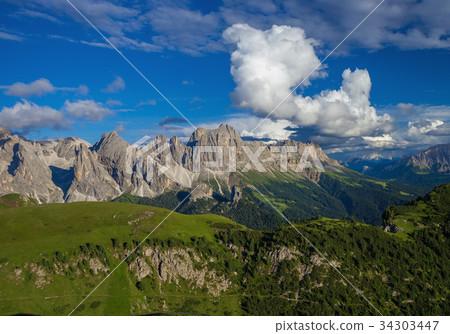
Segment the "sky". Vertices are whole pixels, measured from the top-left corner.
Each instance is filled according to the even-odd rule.
[[[318,142],[330,156],[342,160],[355,158],[393,158],[423,150],[432,145],[450,142],[450,19],[450,2],[446,0],[386,0],[380,4],[380,0],[305,0],[193,1],[69,0],[36,0],[20,1],[0,0],[0,125],[15,133],[34,140],[76,136],[95,144],[103,133],[115,130],[127,141],[134,142],[144,135],[176,135],[182,140],[187,140],[195,127],[216,128],[222,123],[231,124],[246,139],[271,140],[293,139]],[[80,14],[92,23],[93,28]],[[113,48],[100,34],[107,38]]]

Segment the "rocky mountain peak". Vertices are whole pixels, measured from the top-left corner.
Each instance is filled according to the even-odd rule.
[[[243,141],[236,130],[232,126],[225,124],[221,124],[219,128],[210,130],[202,128],[196,129],[190,138],[187,146],[226,146],[224,147],[232,146],[242,147]]]
[[[0,139],[7,138],[5,137],[10,137],[11,135],[10,131],[7,129],[3,127],[0,127]]]
[[[115,145],[126,144],[128,143],[118,135],[116,131],[112,131],[110,132],[105,133],[101,136],[100,140],[93,145],[93,150],[97,151],[103,148],[107,147],[111,147]]]
[[[436,145],[431,147],[425,151],[413,156],[408,157],[407,165],[411,165],[418,168],[423,169],[429,169],[434,171],[447,173],[450,172],[450,143],[446,144]]]

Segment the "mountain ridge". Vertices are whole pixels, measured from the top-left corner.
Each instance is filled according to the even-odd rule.
[[[352,216],[374,225],[381,225],[381,213],[387,206],[405,203],[424,193],[419,188],[382,181],[355,172],[342,166],[335,160],[328,157],[318,145],[312,142],[305,143],[289,140],[269,144],[259,141],[243,141],[235,129],[223,123],[218,129],[208,130],[200,128],[195,131],[185,145],[175,137],[158,136],[131,144],[127,142],[115,132],[104,133],[96,143],[92,144],[74,137],[52,141],[30,141],[4,130],[0,140],[0,194],[17,193],[31,198],[40,203],[55,203],[89,201],[108,201],[116,199],[146,204],[157,205],[172,209],[194,188],[192,195],[178,210],[184,213],[203,213],[214,212],[231,218],[244,225],[259,229],[274,229],[282,223],[282,219],[256,191],[255,186],[284,214],[291,219],[308,219],[321,215],[333,218]]]
[[[233,173],[226,170],[231,158],[228,148],[235,147],[238,169],[250,163],[243,146],[248,145],[252,152],[265,145],[264,152],[259,156],[266,169],[275,168],[280,164],[271,155],[266,144],[259,142],[244,142],[235,129],[223,123],[218,129],[208,130],[201,128],[194,131],[186,145],[180,142],[177,137],[173,137],[168,141],[165,136],[157,136],[150,141],[156,150],[168,146],[168,150],[153,155],[153,159],[162,165],[169,154],[171,162],[166,174],[157,174],[155,169],[152,180],[148,181],[149,168],[154,166],[147,166],[149,152],[144,152],[141,158],[138,148],[128,143],[115,132],[104,133],[98,141],[92,145],[82,139],[71,137],[54,141],[29,141],[22,137],[12,135],[6,128],[0,131],[0,175],[4,181],[0,184],[0,195],[10,193],[20,193],[33,198],[40,202],[65,202],[89,200],[106,200],[114,198],[126,192],[142,196],[153,197],[161,194],[166,190],[192,188],[194,183],[203,181],[211,175],[227,183]],[[206,168],[199,173],[195,173],[194,158],[195,148],[200,146],[222,146],[224,150],[223,166],[214,170]],[[275,144],[279,146],[294,145],[304,149],[313,145],[321,162],[328,168],[341,168],[339,164],[324,153],[318,145],[289,141]],[[199,159],[200,163],[216,160],[216,152],[205,152]],[[286,162],[292,164],[301,160],[298,152]],[[65,180],[57,180],[64,175]],[[89,186],[90,182],[96,186]]]
[[[415,155],[408,155],[398,160],[376,164],[366,169],[364,173],[370,176],[376,177],[381,179],[392,180],[418,186],[426,187],[430,190],[434,187],[444,183],[450,182],[450,143],[431,146],[426,150]]]

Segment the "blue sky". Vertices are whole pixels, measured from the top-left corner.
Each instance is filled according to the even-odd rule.
[[[380,1],[270,1],[132,1],[70,0],[195,126],[216,127],[222,122],[231,123],[243,136],[261,139],[311,139],[320,143],[329,154],[337,158],[348,159],[354,156],[389,157],[418,151],[434,144],[450,142],[449,64],[450,6],[447,1],[386,1],[320,66],[320,62]],[[105,132],[116,130],[130,143],[144,135],[166,134],[187,138],[193,129],[177,113],[116,51],[109,47],[97,32],[64,0],[32,0],[19,5],[16,1],[1,1],[0,6],[0,89],[0,125],[32,139],[40,139],[77,136],[94,143]],[[286,94],[305,78],[304,83],[278,108],[272,112]],[[265,117],[269,117],[256,130],[252,131]],[[317,64],[317,70],[307,76]]]

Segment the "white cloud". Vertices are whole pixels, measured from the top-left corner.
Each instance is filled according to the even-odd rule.
[[[447,142],[449,139],[450,141],[450,123],[442,123],[444,124],[439,125],[434,129],[433,129],[428,132],[427,131],[427,135],[436,136],[448,136]]]
[[[444,124],[444,122],[440,120],[436,120],[424,119],[425,120],[413,121],[408,122],[408,130],[407,132],[410,137],[413,137],[423,135],[435,130],[440,126]]]
[[[0,31],[0,39],[10,40],[15,41],[22,41],[23,39],[24,38],[15,34],[10,33],[2,31]]]
[[[293,130],[289,130],[289,127],[293,124],[287,120],[274,120],[268,119],[261,124],[253,133],[251,132],[261,121],[260,117],[252,116],[242,118],[232,118],[226,121],[229,125],[230,124],[236,128],[242,136],[247,137],[253,137],[258,139],[262,139],[285,140],[289,139],[291,135],[296,132]]]
[[[135,31],[141,29],[142,25],[139,20],[139,10],[130,6],[122,5],[108,1],[102,0],[78,0],[73,2],[77,8],[88,16],[90,21],[101,30],[106,32],[111,35],[118,36],[123,35],[125,31]],[[27,5],[30,9],[34,9],[38,8],[42,11],[52,12],[59,18],[63,13],[71,17],[75,20],[85,24],[83,19],[66,1],[54,0],[29,0]]]
[[[285,0],[275,1],[269,0],[253,1],[224,0],[224,4],[220,9],[223,18],[228,25],[244,22],[261,29],[266,29],[274,24],[287,24],[304,28],[307,34],[324,42],[330,49],[335,47],[368,14],[379,4],[381,0],[343,0],[339,1],[331,0],[320,0],[316,1],[302,0]],[[359,48],[378,49],[388,46],[393,46],[404,49],[450,48],[450,22],[448,18],[450,14],[450,6],[447,0],[425,0],[421,1],[403,0],[385,1],[346,41],[337,51],[349,50],[353,47]]]
[[[114,46],[118,48],[127,48],[135,50],[141,50],[147,52],[159,52],[163,49],[161,46],[143,41],[132,39],[125,36],[113,36],[108,39]],[[110,47],[110,44],[99,43],[85,42],[83,43],[95,46],[106,47]]]
[[[139,102],[137,106],[136,107],[146,106],[148,105],[155,106],[157,104],[156,100],[152,99],[149,100],[145,101],[143,101]]]
[[[118,100],[108,99],[106,102],[107,105],[111,107],[118,106],[122,106],[123,104],[122,102]]]
[[[31,10],[27,9],[21,9],[15,14],[18,16],[25,16],[33,18],[37,18],[47,20],[56,23],[60,23],[62,22],[55,17],[45,13],[38,11]]]
[[[204,102],[204,99],[201,98],[197,96],[194,96],[189,102],[189,104],[192,104]]]
[[[357,69],[353,72],[348,69],[344,71],[342,85],[339,90],[326,90],[313,97],[304,97],[295,93],[289,95],[293,88],[303,81],[303,85],[309,84],[309,80],[325,75],[320,71],[315,71],[308,76],[320,63],[313,48],[317,43],[314,39],[307,39],[302,29],[285,26],[274,26],[270,29],[265,31],[252,28],[245,24],[236,24],[224,31],[224,38],[227,42],[236,43],[238,49],[231,54],[231,73],[237,86],[232,94],[233,101],[236,106],[243,109],[251,109],[255,115],[262,117],[269,115],[274,119],[288,120],[298,126],[315,126],[322,134],[344,137],[370,135],[377,131],[390,131],[392,120],[388,114],[378,116],[374,107],[370,105],[371,80],[367,71]]]
[[[103,92],[112,93],[116,93],[120,91],[125,89],[125,83],[123,79],[119,76],[116,76],[114,81],[109,84],[106,88],[102,90]]]
[[[381,0],[319,0],[315,1],[305,0],[251,0],[245,1],[225,0],[209,10],[194,8],[196,2],[184,1],[151,0],[147,5],[140,4],[130,5],[123,1],[89,0],[76,0],[75,4],[80,11],[86,14],[96,27],[105,32],[123,47],[151,52],[167,49],[175,50],[194,55],[219,51],[225,49],[220,37],[224,27],[243,22],[260,29],[267,29],[274,25],[286,25],[302,27],[308,35],[322,41],[328,49],[333,49]],[[448,0],[397,0],[384,2],[339,48],[337,52],[347,51],[353,47],[358,48],[378,49],[393,46],[403,49],[424,49],[439,48],[448,49],[450,45],[450,6]],[[30,16],[43,18],[54,22],[64,14],[79,22],[86,24],[81,17],[63,0],[30,0],[20,4],[18,11]],[[0,34],[0,38],[19,40],[22,38],[6,32]],[[108,46],[102,41],[85,42],[95,46]],[[136,38],[138,32],[148,41]],[[124,36],[133,34],[133,39]]]
[[[66,100],[64,104],[63,109],[65,111],[70,115],[76,118],[81,119],[87,119],[93,121],[97,121],[102,120],[105,116],[113,114],[113,112],[107,108],[106,108],[100,103],[96,102],[92,100],[79,100],[75,102],[71,102]]]
[[[49,80],[44,78],[41,78],[28,84],[21,82],[17,82],[8,87],[4,94],[18,97],[41,96],[50,93],[54,92],[56,88],[51,84]],[[3,86],[4,88],[7,86]]]
[[[32,96],[42,96],[57,91],[74,92],[79,95],[87,95],[89,91],[88,87],[85,85],[80,85],[76,88],[70,87],[55,87],[47,78],[41,78],[28,84],[21,82],[17,82],[11,85],[7,86],[0,86],[0,89],[5,89],[4,95],[20,97],[24,98]]]
[[[349,137],[366,135],[370,135],[376,132],[384,132],[392,130],[392,119],[389,114],[378,115],[375,108],[371,106],[370,101],[371,80],[368,71],[356,69],[353,73],[350,69],[346,69],[342,75],[343,79],[342,84],[339,90],[326,90],[313,97],[296,96],[294,100],[299,110],[290,118],[295,122],[305,126],[317,125],[321,133],[342,137]]]
[[[389,134],[381,134],[383,135],[370,137],[371,136],[362,136],[362,138],[367,146],[365,147],[368,148],[390,148],[397,147],[401,145],[405,146],[408,143],[404,141],[400,142],[396,140]]]
[[[118,122],[115,128],[115,131],[120,134],[121,133],[127,132],[126,131],[126,129],[124,124],[126,123],[123,122]]]
[[[315,53],[314,47],[318,43],[313,39],[308,39],[302,29],[285,26],[274,26],[269,30],[264,31],[252,28],[246,24],[236,24],[226,30],[223,35],[226,42],[236,44],[238,49],[231,54],[231,73],[237,86],[232,94],[232,98],[235,105],[241,108],[251,108],[256,115],[265,116],[290,93],[291,89],[305,79],[303,86],[309,85],[309,80],[322,75],[320,71],[315,71],[307,78],[310,73],[321,63]],[[284,104],[280,106],[277,112],[279,116],[292,114],[297,109],[291,97],[286,100]]]
[[[399,103],[398,102],[397,107],[402,114],[406,116],[406,115],[410,115],[416,113],[417,111],[414,104],[410,103]]]
[[[77,87],[76,92],[79,95],[87,95],[89,92],[89,88],[85,85],[82,84]]]
[[[47,128],[60,129],[68,127],[68,122],[64,115],[59,111],[47,106],[39,106],[26,100],[22,100],[22,102],[17,102],[12,108],[5,107],[4,106],[0,112],[0,125],[14,131],[27,131],[38,128]]]
[[[185,53],[193,55],[199,55],[205,52],[212,52],[224,49],[220,41],[219,43],[221,26],[220,23],[220,17],[218,13],[212,12],[205,14],[198,10],[191,10],[187,8],[181,8],[178,6],[171,6],[164,4],[153,9],[144,15],[148,20],[153,29],[158,35],[151,37],[154,43],[168,49],[177,49]]]

